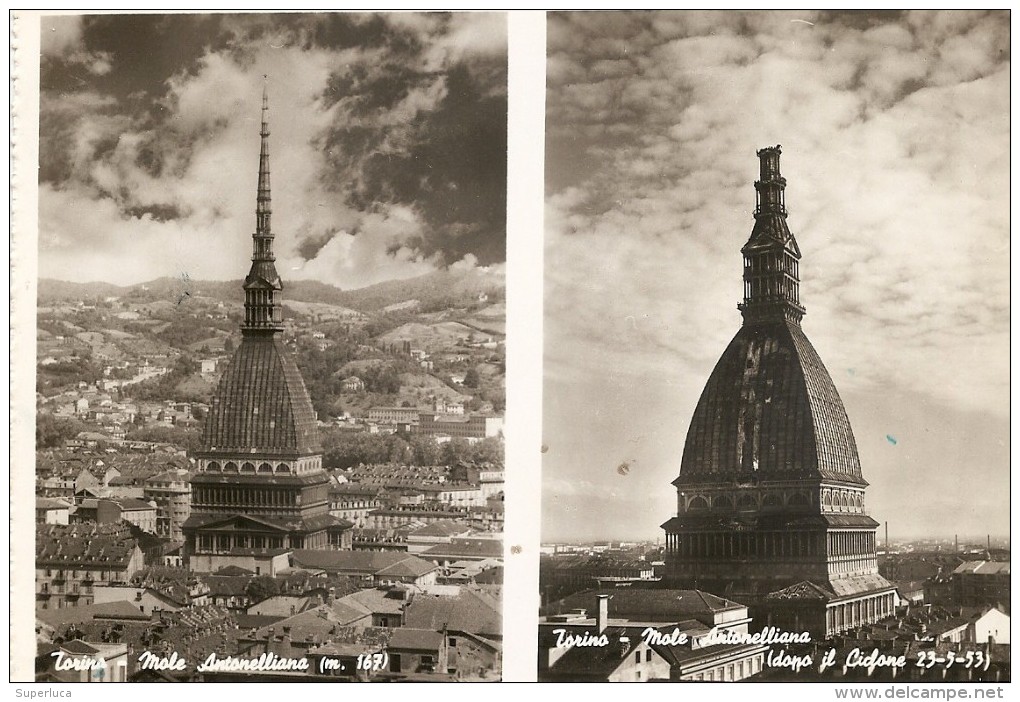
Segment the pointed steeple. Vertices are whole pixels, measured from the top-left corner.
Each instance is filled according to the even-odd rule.
[[[268,101],[267,82],[263,88],[261,127],[261,145],[257,197],[257,219],[256,234],[267,237],[271,237],[271,205],[270,182],[269,153]],[[273,256],[270,250],[268,256]]]
[[[282,330],[282,308],[279,293],[282,289],[282,283],[275,267],[275,258],[272,246],[274,237],[271,228],[271,209],[269,149],[268,104],[267,85],[264,84],[260,133],[261,141],[256,209],[256,227],[253,237],[252,266],[244,282],[245,298],[245,318],[242,328],[244,334],[274,333]]]
[[[760,179],[755,182],[756,197],[755,222],[750,238],[741,250],[744,262],[744,299],[738,306],[742,313],[745,325],[787,320],[798,324],[806,312],[799,299],[799,262],[801,255],[795,239],[788,226],[785,199],[786,179],[781,176],[779,164],[781,146],[760,149],[757,153],[760,160]]]

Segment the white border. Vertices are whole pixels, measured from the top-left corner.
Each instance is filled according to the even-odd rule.
[[[503,592],[504,680],[535,681],[537,674],[537,628],[539,601],[538,577],[541,505],[543,260],[545,53],[546,25],[544,12],[511,13],[508,19],[509,53],[507,276],[507,378],[505,526],[506,567]]]
[[[38,117],[40,34],[40,17],[38,13],[11,12],[12,45],[11,60],[11,145],[12,151],[11,174],[11,312],[10,349],[11,397],[10,546],[11,679],[33,680],[35,646],[34,565],[34,546],[35,460],[34,453],[37,266],[38,196]]]

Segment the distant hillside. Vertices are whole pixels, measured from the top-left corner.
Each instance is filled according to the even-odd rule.
[[[471,301],[483,294],[502,299],[505,280],[502,274],[486,273],[476,269],[466,272],[440,271],[408,279],[389,281],[352,291],[340,292],[340,304],[364,311],[377,311],[389,306],[417,299],[420,309],[427,310],[433,308],[447,307]]]
[[[473,301],[482,293],[502,300],[505,280],[503,275],[474,270],[470,271],[440,271],[404,280],[388,281],[360,289],[348,291],[317,281],[293,281],[284,283],[284,300],[329,304],[366,312],[380,311],[387,306],[418,299],[422,309],[460,305]],[[46,305],[63,300],[98,301],[110,296],[146,302],[171,300],[176,302],[186,296],[199,295],[226,302],[240,302],[242,281],[196,281],[171,278],[160,278],[149,282],[130,286],[119,286],[104,282],[77,283],[41,278],[38,285],[38,305]]]

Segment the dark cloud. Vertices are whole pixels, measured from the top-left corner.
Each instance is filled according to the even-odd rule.
[[[125,213],[129,216],[134,218],[149,217],[159,222],[165,222],[178,219],[185,215],[183,211],[177,207],[172,205],[151,205],[149,206],[143,206],[129,207],[125,209]]]
[[[320,256],[335,235],[360,235],[378,224],[371,244],[400,257],[446,266],[471,255],[482,264],[505,260],[506,118],[505,24],[488,22],[485,16],[444,13],[358,14],[199,15],[106,15],[64,19],[42,27],[49,46],[41,61],[40,181],[61,189],[79,189],[116,204],[123,219],[147,215],[161,222],[198,213],[223,213],[227,205],[221,200],[200,204],[190,201],[201,185],[190,182],[251,118],[252,79],[260,70],[272,73],[271,81],[298,81],[314,112],[301,120],[317,127],[299,136],[320,153],[305,165],[335,197],[324,212],[321,195],[314,203],[317,212],[290,224],[297,237],[291,249],[305,261]],[[274,104],[274,115],[294,110],[294,106]],[[488,47],[483,42],[502,31],[504,35]],[[415,219],[400,229],[409,211]]]
[[[321,251],[338,232],[335,230],[330,230],[325,232],[317,234],[309,234],[305,233],[300,236],[299,243],[297,247],[297,253],[306,261],[315,259]]]
[[[403,243],[420,256],[438,256],[448,265],[472,253],[482,265],[505,260],[506,169],[506,97],[501,85],[496,93],[465,64],[456,65],[442,76],[413,70],[406,65],[393,63],[371,72],[364,66],[330,77],[329,93],[345,108],[321,142],[329,163],[324,174],[354,208],[368,210],[390,203],[410,206],[421,214],[426,225],[424,234]],[[419,112],[402,124],[375,125],[373,116],[393,109],[416,91],[422,94],[439,90],[446,92],[432,110]]]
[[[42,90],[50,92],[75,92],[89,88],[120,98],[142,94],[152,99],[165,95],[168,89],[166,77],[193,70],[199,58],[209,51],[218,51],[224,49],[230,37],[228,33],[222,32],[222,15],[154,15],[138,14],[134,15],[87,15],[80,18],[80,46],[78,50],[43,56],[40,79]],[[102,56],[108,57],[110,70],[101,75],[87,75],[81,57]]]

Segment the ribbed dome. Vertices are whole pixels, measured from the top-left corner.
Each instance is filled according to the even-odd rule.
[[[857,449],[847,415],[827,369],[797,323],[779,320],[742,327],[724,352],[711,375],[697,405],[687,437],[677,485],[712,482],[825,478],[864,486]]]
[[[319,453],[321,449],[315,413],[298,368],[282,340],[274,334],[244,336],[218,386],[205,425],[200,453],[256,453],[260,455],[297,456]]]

